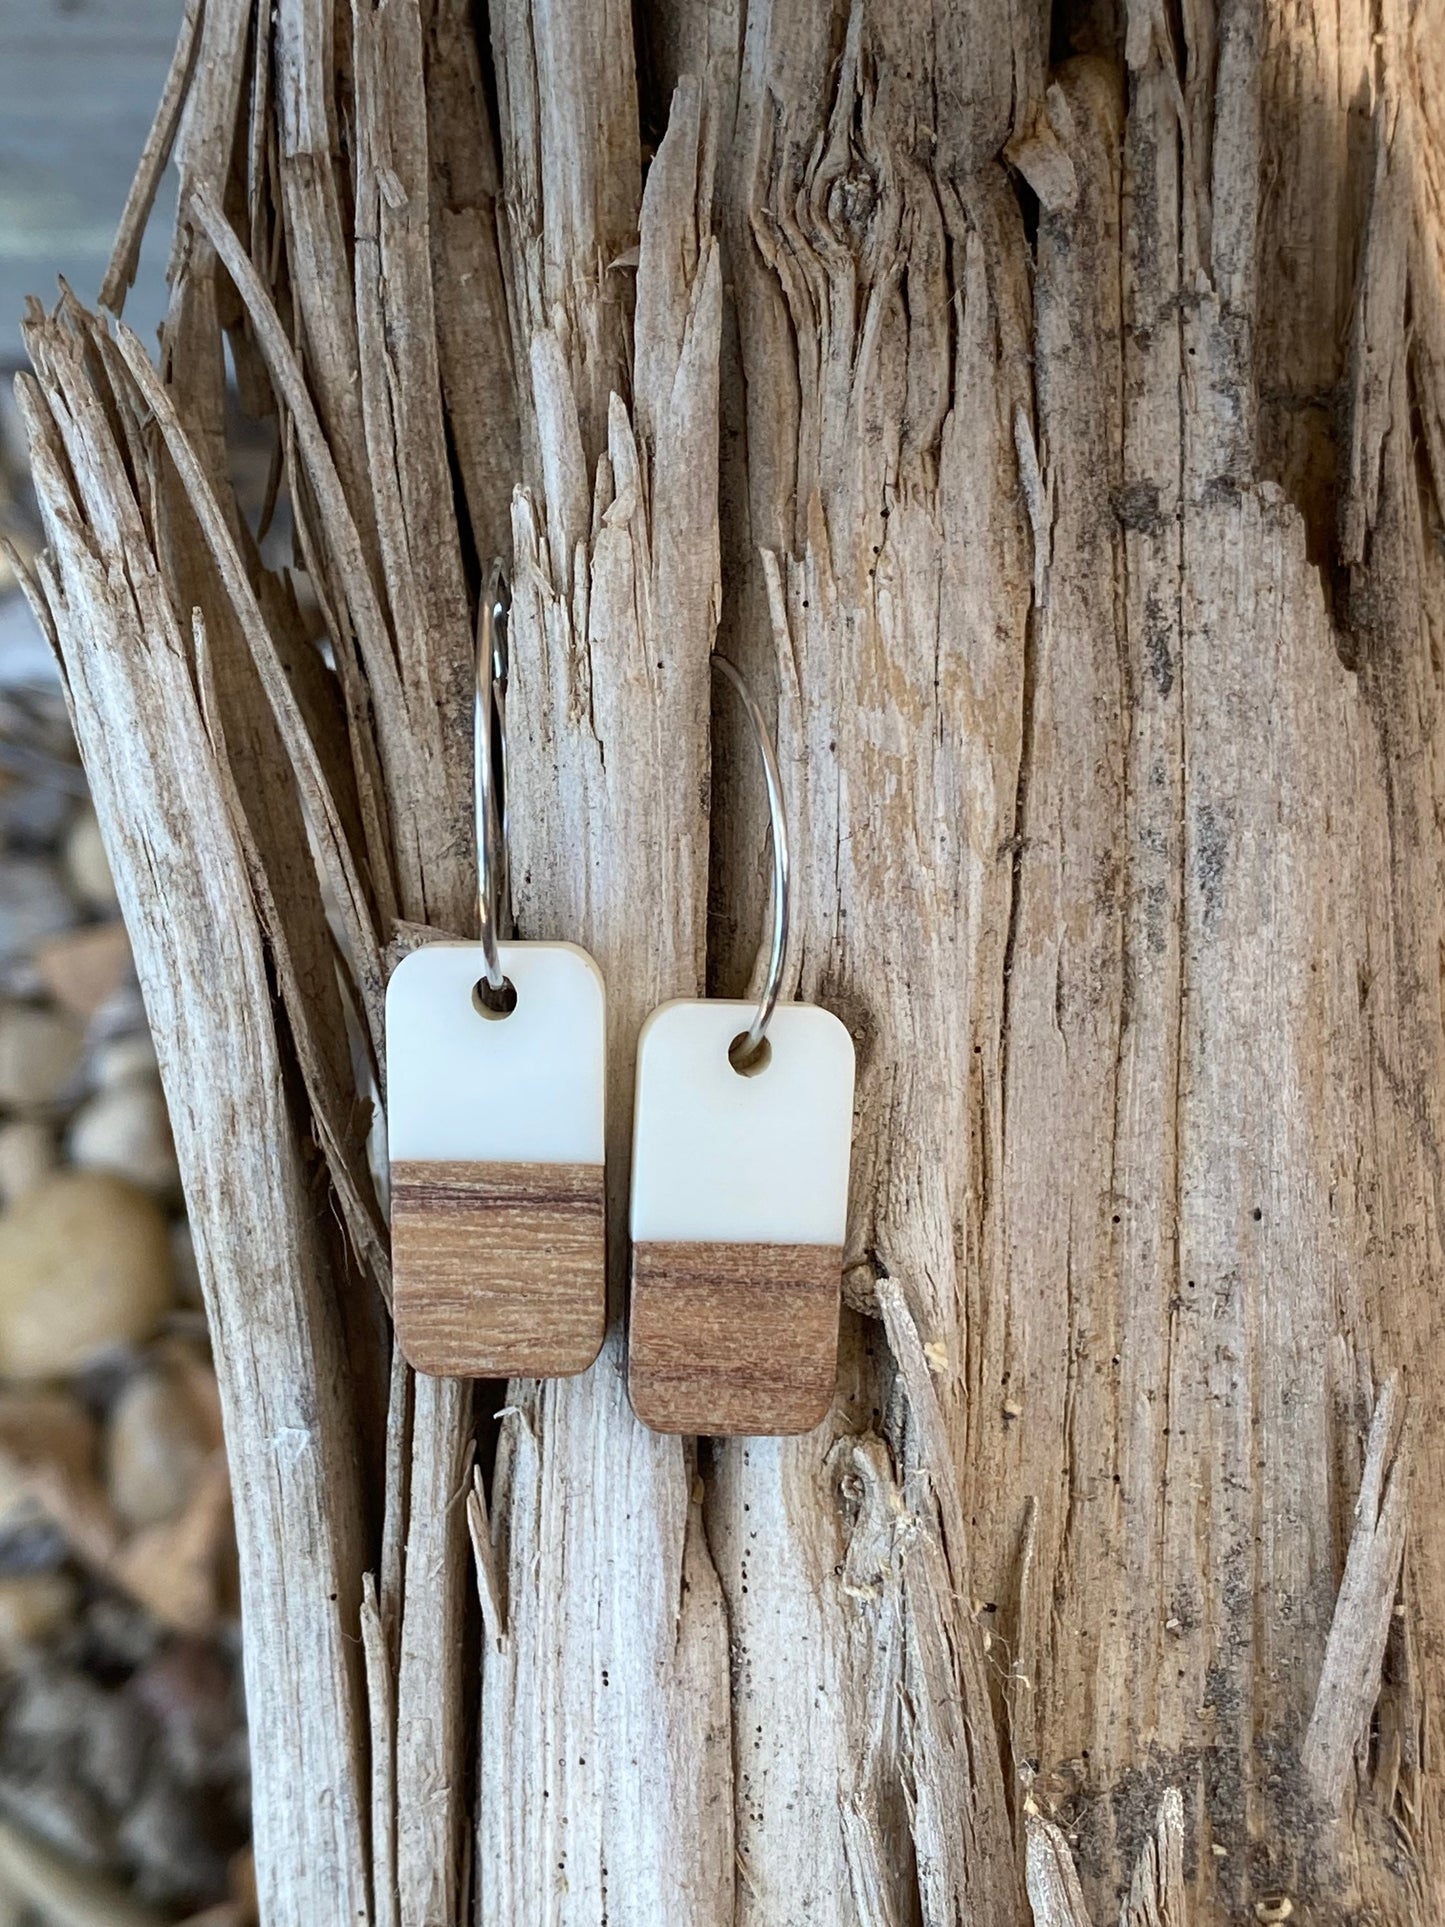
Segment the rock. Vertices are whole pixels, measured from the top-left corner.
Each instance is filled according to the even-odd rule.
[[[0,1869],[0,1878],[18,1887],[27,1879],[26,1898],[58,1894],[67,1900],[90,1885],[75,1869],[101,1869],[111,1856],[113,1829],[97,1798],[73,1782],[63,1765],[40,1762],[22,1777],[11,1781],[0,1768]],[[48,1864],[51,1875],[48,1887],[33,1877],[33,1867]],[[66,1918],[51,1912],[50,1921]]]
[[[117,1038],[130,1035],[147,1026],[147,1015],[139,984],[132,968],[109,999],[97,1012],[88,1027],[92,1040]]]
[[[0,1220],[0,1373],[22,1378],[45,1378],[77,1370],[111,1347],[148,1339],[173,1300],[169,1231],[161,1209],[141,1191],[114,1176],[98,1172],[73,1172],[54,1176],[23,1196]]]
[[[77,919],[75,903],[50,862],[36,855],[8,854],[0,857],[0,963],[8,964],[28,957],[41,942],[73,926]]]
[[[147,1369],[133,1378],[118,1400],[110,1418],[105,1447],[106,1477],[111,1505],[122,1525],[131,1530],[163,1523],[183,1512],[211,1449],[189,1389],[175,1372]]]
[[[169,1640],[151,1661],[128,1682],[127,1690],[155,1721],[168,1760],[179,1778],[191,1782],[244,1768],[244,1740],[234,1673],[210,1641],[181,1637]]]
[[[254,1916],[258,1906],[258,1894],[253,1849],[248,1846],[233,1856],[230,1868],[231,1890],[238,1903],[249,1908]]]
[[[26,1500],[25,1504],[29,1515],[13,1522],[7,1517],[0,1520],[0,1578],[24,1577],[56,1571],[68,1561],[71,1549],[60,1530],[40,1512],[34,1502]]]
[[[95,1795],[102,1811],[114,1812],[133,1797],[151,1747],[151,1725],[143,1708],[122,1688],[109,1687],[78,1667],[53,1661],[30,1667],[17,1684],[4,1734],[8,1759],[22,1769],[36,1762],[64,1777],[67,1786]]]
[[[118,918],[105,923],[85,926],[41,944],[34,959],[37,977],[59,1006],[87,1020],[106,1006],[127,981],[132,971],[132,956],[126,928]]]
[[[172,1377],[188,1398],[198,1433],[208,1452],[223,1452],[225,1442],[220,1392],[207,1336],[199,1343],[189,1343],[179,1337],[167,1337],[156,1344],[150,1356],[157,1366]]]
[[[32,1388],[0,1391],[0,1517],[7,1511],[17,1481],[26,1482],[38,1465],[72,1478],[90,1473],[96,1454],[96,1426],[85,1406],[68,1390]]]
[[[74,797],[66,786],[44,778],[34,781],[0,777],[0,832],[9,846],[47,846],[57,841],[73,808]]]
[[[78,1110],[69,1133],[68,1148],[71,1161],[83,1170],[112,1172],[153,1193],[168,1195],[179,1189],[179,1173],[164,1099],[158,1084],[133,1080],[99,1092]]]
[[[108,1566],[110,1576],[165,1624],[183,1633],[204,1634],[214,1631],[222,1611],[228,1552],[234,1552],[229,1485],[224,1454],[216,1451],[201,1469],[185,1510],[174,1520],[134,1532],[121,1547]]]
[[[72,1018],[59,1011],[21,1003],[0,1004],[0,1104],[19,1108],[54,1103],[74,1080],[83,1058],[85,1046],[84,1033]]]
[[[7,1207],[46,1178],[55,1167],[56,1155],[53,1134],[47,1125],[36,1119],[16,1119],[0,1127],[0,1207]]]
[[[65,1572],[52,1571],[0,1578],[0,1664],[14,1665],[23,1663],[30,1651],[70,1619],[77,1606],[79,1592],[75,1580]]]
[[[174,1223],[171,1230],[172,1257],[178,1303],[188,1307],[203,1308],[204,1299],[193,1235],[188,1221],[181,1219]]]
[[[101,1689],[93,1695],[81,1729],[83,1752],[78,1763],[82,1779],[113,1810],[121,1807],[133,1796],[141,1768],[150,1749],[150,1736],[144,1712],[123,1689]]]
[[[94,810],[87,804],[76,816],[65,842],[65,862],[71,885],[84,904],[98,911],[114,912],[118,906],[114,883]]]
[[[96,1476],[97,1442],[96,1426],[85,1406],[69,1391],[31,1388],[0,1393],[0,1525],[6,1530],[0,1544],[13,1554],[16,1548],[9,1534],[35,1520],[50,1525],[86,1562],[101,1566],[113,1556],[119,1539],[107,1497]],[[18,1570],[13,1558],[8,1570]]]
[[[254,1909],[239,1901],[226,1901],[189,1916],[180,1927],[254,1927],[256,1916]],[[0,1912],[0,1927],[9,1927],[4,1915]]]
[[[153,1040],[147,1029],[108,1039],[96,1052],[91,1071],[97,1088],[109,1090],[129,1082],[155,1080],[158,1076],[157,1059]]]
[[[56,675],[54,657],[46,645],[43,676],[37,679],[0,672],[0,730],[12,744],[23,745],[29,780],[52,782],[64,788],[73,799],[85,794],[85,784],[71,727],[66,700]],[[0,461],[18,453],[13,437],[19,423],[12,396],[6,396],[0,407]],[[12,459],[9,480],[16,476]]]
[[[212,1802],[193,1799],[164,1772],[153,1769],[117,1829],[117,1846],[134,1869],[136,1889],[145,1899],[171,1906],[195,1907],[214,1902],[228,1890],[228,1855],[234,1844],[216,1824],[218,1817]]]
[[[102,1673],[130,1675],[154,1657],[164,1634],[148,1612],[117,1590],[103,1589],[83,1607],[77,1631],[89,1662]]]
[[[12,1536],[24,1535],[33,1528],[47,1524],[43,1510],[34,1495],[24,1462],[0,1446],[0,1544],[7,1545]],[[11,1571],[8,1560],[0,1571]]]

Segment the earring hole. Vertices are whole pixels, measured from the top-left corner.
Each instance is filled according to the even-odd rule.
[[[517,991],[510,979],[504,978],[502,984],[494,988],[484,976],[473,986],[472,997],[473,1005],[480,1015],[490,1020],[504,1019],[515,1010],[517,1002]]]
[[[741,1032],[731,1041],[728,1051],[729,1062],[733,1070],[741,1076],[754,1077],[768,1068],[772,1057],[772,1046],[765,1035],[755,1047],[751,1047],[748,1032]]]

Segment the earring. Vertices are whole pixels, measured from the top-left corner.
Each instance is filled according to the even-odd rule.
[[[601,972],[586,951],[567,943],[498,941],[509,903],[505,790],[506,582],[497,564],[478,618],[474,746],[480,942],[427,944],[401,961],[387,989],[386,1018],[394,1321],[399,1344],[414,1369],[439,1376],[556,1377],[582,1372],[597,1358],[605,1330],[605,1206],[604,1173],[605,999]]]
[[[629,1394],[638,1419],[655,1431],[690,1434],[790,1434],[809,1430],[826,1416],[834,1392],[855,1072],[853,1040],[837,1017],[815,1005],[776,1003],[785,972],[789,919],[789,858],[780,773],[765,719],[733,664],[715,655],[712,664],[738,690],[758,739],[767,782],[773,858],[771,939],[763,992],[745,1029],[746,1002],[678,999],[652,1013],[639,1038],[631,1184],[632,1269],[629,1338]]]

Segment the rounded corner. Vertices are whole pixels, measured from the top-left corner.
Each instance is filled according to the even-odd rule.
[[[479,951],[479,945],[458,939],[448,939],[419,943],[400,958],[388,977],[384,993],[384,1007],[389,1014],[397,987],[438,968],[437,960],[439,953],[451,954],[460,951]]]
[[[463,1376],[456,1373],[434,1355],[429,1354],[426,1345],[414,1345],[401,1320],[393,1320],[396,1342],[408,1367],[415,1373],[429,1378],[442,1379]]]
[[[782,1422],[765,1414],[758,1414],[759,1423],[748,1423],[741,1419],[711,1435],[738,1438],[790,1438],[806,1436],[824,1423],[832,1411],[837,1395],[836,1358],[833,1372],[825,1385],[820,1382],[816,1404],[805,1408],[801,1415]]]
[[[636,1052],[640,1067],[641,1055],[659,1031],[665,1034],[675,1013],[704,1003],[708,1000],[673,998],[664,1001],[653,1008],[645,1019],[638,1033]]]
[[[837,1363],[835,1354],[832,1373],[826,1385],[819,1388],[819,1398],[816,1408],[806,1408],[805,1421],[776,1436],[803,1436],[815,1430],[826,1421],[832,1411],[837,1398],[838,1387]]]
[[[589,1338],[590,1349],[578,1353],[576,1364],[569,1362],[548,1374],[548,1376],[563,1379],[572,1379],[580,1377],[592,1369],[597,1363],[605,1346],[607,1333],[607,1322],[605,1314],[599,1319],[594,1342]]]
[[[433,946],[425,945],[418,945],[399,959],[387,980],[385,991],[385,1002],[390,1003],[395,986],[404,978],[415,974],[415,965],[424,952]]]
[[[630,1406],[637,1421],[646,1429],[658,1436],[689,1436],[680,1426],[667,1423],[658,1417],[649,1415],[645,1392],[639,1392],[630,1363],[627,1375],[627,1393]]]
[[[857,1050],[856,1041],[852,1032],[842,1018],[834,1011],[823,1005],[812,1005],[825,1021],[824,1029],[840,1036],[847,1050],[850,1060],[856,1063]]]
[[[552,947],[571,956],[584,965],[604,1002],[606,995],[606,984],[604,974],[600,965],[594,955],[582,945],[568,940],[558,942]]]

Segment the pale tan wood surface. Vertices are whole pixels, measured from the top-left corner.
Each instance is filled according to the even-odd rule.
[[[44,564],[50,606],[71,642],[87,639],[66,669],[69,694],[157,1042],[209,1312],[225,1411],[241,1569],[259,1884],[269,1919],[287,1923],[364,1916],[368,1904],[354,1630],[363,1539],[353,1398],[328,1246],[314,1208],[271,1000],[261,924],[249,885],[246,853],[217,775],[217,755],[187,663],[192,640],[155,559],[147,498],[138,499],[75,331],[57,328],[31,342],[50,402],[30,383],[23,391],[35,471],[56,559]],[[143,795],[130,793],[136,758],[148,768]],[[295,1799],[299,1773],[313,1797]],[[127,557],[117,574],[104,559]]]
[[[698,1435],[786,1435],[810,1431],[829,1412],[836,1383],[842,1254],[841,1247],[648,1241],[633,1244],[627,1337],[629,1397],[635,1414],[655,1431]]]
[[[52,549],[35,591],[58,640],[161,1044],[218,1333],[245,1562],[260,1869],[269,1922],[494,1927],[944,1927],[1303,1919],[1426,1927],[1445,1879],[1445,1422],[1438,1147],[1445,1137],[1442,475],[1445,471],[1445,26],[1440,1],[1026,7],[497,0],[482,45],[452,0],[206,0],[176,150],[184,191],[162,368],[76,313],[36,326],[28,407]],[[511,804],[520,933],[586,942],[608,977],[612,1334],[590,1373],[508,1387],[491,1480],[474,1483],[471,1394],[398,1365],[380,1307],[391,1279],[363,1145],[367,1104],[386,1093],[376,1013],[396,924],[470,932],[469,620],[488,545],[510,526],[514,585]],[[742,990],[762,914],[767,849],[752,750],[729,706],[710,719],[707,655],[716,637],[775,709],[796,852],[794,987],[843,1015],[860,1049],[839,1398],[805,1438],[702,1443],[648,1434],[627,1406],[619,1338],[632,1044],[663,997]],[[306,591],[262,562],[225,470],[222,336],[253,400],[273,407]],[[483,1604],[480,1651],[463,1638],[469,1547]]]
[[[605,1183],[603,1166],[402,1160],[391,1165],[393,1310],[398,1341],[413,1368],[434,1375],[467,1377],[570,1376],[594,1362],[604,1337],[606,1297]]]

